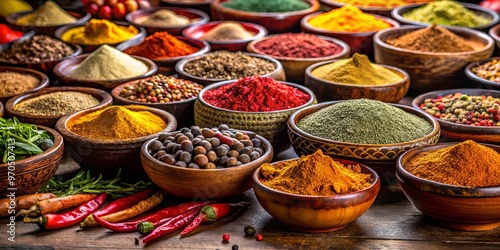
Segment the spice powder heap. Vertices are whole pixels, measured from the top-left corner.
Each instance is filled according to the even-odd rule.
[[[0,72],[0,95],[1,97],[18,95],[32,89],[37,87],[40,83],[40,80],[34,76],[29,74],[25,74],[14,72],[4,71],[6,72]]]
[[[425,3],[435,1],[433,0],[330,0],[333,1],[338,2],[355,5],[356,6],[362,6],[366,7],[370,6],[391,7],[396,7],[398,6],[411,4],[418,3]]]
[[[110,21],[102,19],[92,19],[84,26],[72,28],[62,34],[61,39],[66,42],[70,43],[86,45],[116,44],[127,40],[139,33],[139,30],[132,25],[127,26],[123,26],[117,25]]]
[[[253,12],[269,12],[273,13],[278,12],[290,12],[303,10],[307,9],[311,6],[304,1],[300,0],[232,0],[222,4],[222,6],[228,8],[242,11]]]
[[[162,9],[156,11],[147,17],[145,19],[141,24],[141,25],[158,27],[164,27],[177,26],[186,25],[190,23],[191,21],[188,17],[181,15],[179,15],[172,11],[167,9]]]
[[[202,40],[213,41],[217,41],[238,40],[247,39],[255,36],[255,33],[247,30],[240,24],[241,23],[230,21],[220,23],[213,28],[209,30],[206,34],[201,37]]]
[[[59,25],[70,24],[78,20],[65,11],[61,8],[55,3],[51,1],[47,1],[35,11],[21,17],[16,21],[17,24],[25,26],[55,26]]]
[[[165,58],[178,57],[188,55],[194,53],[199,50],[199,49],[192,46],[171,35],[167,32],[155,32],[155,33],[147,37],[144,41],[137,45],[127,49],[124,52],[131,55],[140,56],[152,59],[158,59]]]
[[[393,26],[389,23],[372,15],[363,13],[360,9],[352,5],[348,4],[338,9],[334,9],[328,12],[320,14],[309,19],[308,22],[311,26],[332,31],[361,32],[373,32],[392,27]]]
[[[25,100],[21,102],[14,107],[15,110],[21,113],[44,116],[61,116],[96,106],[100,103],[96,98],[89,94],[75,91],[59,91],[57,92],[49,93]]]
[[[255,49],[262,53],[278,57],[305,58],[313,58],[331,56],[340,53],[343,49],[341,47],[333,42],[323,39],[313,34],[297,33],[288,33],[274,36],[268,38],[258,42],[255,45]]]

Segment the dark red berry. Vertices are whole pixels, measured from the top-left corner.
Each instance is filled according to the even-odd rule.
[[[222,238],[224,242],[228,242],[230,238],[230,235],[226,233],[222,235],[224,236]]]
[[[258,241],[262,241],[263,239],[263,235],[261,234],[257,234],[256,237],[257,242]]]

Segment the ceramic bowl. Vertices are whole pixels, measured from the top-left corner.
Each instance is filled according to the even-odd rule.
[[[89,109],[93,109],[91,110],[100,109],[112,105],[113,100],[112,96],[106,92],[102,90],[92,88],[80,87],[74,87],[65,86],[61,87],[52,87],[43,89],[37,92],[20,95],[10,99],[6,102],[5,108],[9,116],[18,118],[22,122],[36,124],[50,127],[54,127],[55,123],[64,115],[52,116],[45,116],[30,114],[21,113],[15,109],[15,106],[20,103],[29,99],[40,96],[46,94],[63,91],[63,92],[70,91],[74,91],[89,94],[96,98],[100,103],[96,106]]]
[[[266,54],[256,48],[256,44],[277,35],[270,35],[253,41],[248,44],[247,49],[250,52],[269,56],[279,61],[282,65],[285,72],[286,78],[288,81],[296,83],[303,83],[305,78],[305,71],[307,67],[311,65],[322,61],[331,60],[337,59],[348,58],[350,54],[350,47],[344,42],[340,40],[333,38],[322,36],[317,36],[320,38],[331,42],[341,47],[341,51],[336,54],[330,56],[313,58],[302,58],[282,57]]]
[[[134,56],[133,57],[141,61],[148,66],[149,70],[143,74],[135,77],[121,79],[111,80],[86,80],[76,79],[69,76],[69,73],[86,58],[90,54],[84,54],[79,56],[65,60],[57,64],[54,68],[54,73],[57,77],[63,83],[67,85],[74,86],[81,86],[97,88],[106,90],[110,90],[115,87],[123,83],[131,81],[148,77],[153,75],[157,72],[158,68],[154,62],[146,58]]]
[[[492,22],[488,23],[488,24],[470,28],[474,29],[487,32],[491,27],[498,23],[500,19],[499,15],[494,11],[480,6],[476,4],[468,3],[459,3],[468,9],[474,12],[476,15],[484,17]],[[411,20],[403,17],[404,14],[415,9],[426,5],[426,3],[422,3],[418,4],[413,4],[400,6],[393,9],[391,13],[392,17],[403,25],[417,25],[424,26],[431,25],[428,23],[420,22]],[[448,28],[454,26],[449,26],[444,25],[442,26]]]
[[[33,12],[34,11],[24,11],[20,12],[14,13],[6,17],[6,21],[10,24],[9,25],[12,29],[26,31],[30,30],[34,30],[40,35],[45,35],[55,37],[55,31],[64,25],[37,26],[26,26],[18,24],[17,21],[20,17],[24,16]],[[91,14],[81,11],[70,11],[66,10],[70,15],[79,19],[70,25],[76,25],[81,24],[87,22],[91,18]]]
[[[47,75],[38,71],[25,68],[17,67],[8,67],[0,66],[0,72],[14,72],[23,74],[27,74],[31,75],[35,77],[39,80],[39,82],[38,86],[23,93],[21,94],[36,92],[48,86],[49,84],[49,79]],[[4,102],[4,103],[13,96],[9,96],[0,96],[0,102]]]
[[[500,127],[490,126],[492,127],[480,126],[474,126],[461,124],[445,121],[440,119],[436,119],[439,123],[441,127],[441,134],[444,136],[461,140],[472,140],[480,142],[485,142],[500,143]],[[429,98],[435,98],[439,96],[444,96],[450,94],[454,94],[458,92],[471,96],[474,95],[484,95],[488,96],[490,95],[496,98],[500,98],[500,91],[480,89],[451,89],[447,90],[435,91],[420,95],[414,98],[411,104],[414,108],[420,109],[419,105]]]
[[[174,7],[183,8],[187,8],[199,10],[207,14],[208,15],[210,15],[210,5],[212,1],[213,0],[196,0],[192,1],[180,0],[161,0],[160,3],[161,6]]]
[[[421,153],[454,145],[455,143],[441,143],[436,145],[417,148],[411,150],[402,155],[398,160],[396,169],[397,175],[397,179],[409,201],[423,214],[432,218],[439,224],[446,227],[457,230],[472,231],[480,231],[493,229],[500,226],[500,214],[496,211],[500,205],[500,186],[490,187],[468,187],[456,186],[423,179],[408,172],[405,168],[412,158]],[[495,150],[500,153],[500,146],[496,145],[482,144]]]
[[[150,155],[149,150],[151,143],[154,139],[148,141],[141,147],[141,158],[144,169],[153,182],[158,186],[167,192],[179,197],[204,200],[211,199],[220,199],[230,197],[241,194],[252,187],[252,174],[261,164],[271,162],[273,155],[273,150],[270,142],[258,135],[257,136],[262,142],[265,152],[260,158],[246,164],[236,167],[220,169],[197,169],[181,168],[161,162]]]
[[[300,195],[279,191],[268,187],[262,184],[260,180],[261,179],[260,168],[256,169],[253,175],[255,195],[261,206],[271,215],[276,219],[292,229],[298,231],[310,233],[319,233],[335,231],[342,229],[365,213],[371,207],[377,196],[380,186],[380,181],[379,177],[375,171],[364,165],[360,164],[362,173],[372,174],[373,184],[366,188],[359,191],[331,196],[320,196]],[[356,162],[340,159],[334,159],[344,164],[358,164]]]
[[[466,76],[471,80],[480,84],[487,88],[489,88],[500,89],[500,82],[496,82],[494,81],[488,80],[479,76],[475,73],[472,70],[473,67],[486,63],[493,60],[500,60],[500,57],[494,57],[488,59],[476,62],[473,62],[466,66],[465,71]]]
[[[396,7],[388,6],[360,6],[354,5],[365,13],[367,13],[379,15],[384,16],[391,17],[391,11]],[[327,8],[335,9],[343,7],[346,3],[339,2],[334,0],[319,0],[322,4],[324,6]],[[428,0],[431,1],[433,0]]]
[[[319,102],[337,100],[360,99],[358,98],[374,99],[384,102],[397,103],[405,96],[409,89],[410,85],[410,77],[405,71],[395,67],[384,65],[380,65],[402,77],[402,80],[398,82],[385,85],[369,85],[347,84],[329,81],[315,76],[311,73],[317,68],[332,63],[339,60],[333,60],[331,61],[319,62],[308,67],[305,72],[305,86],[311,89],[315,94]]]
[[[4,197],[11,192],[7,188],[16,187],[16,196],[35,193],[53,176],[58,168],[64,152],[64,146],[63,139],[59,133],[53,129],[38,125],[38,129],[42,129],[48,131],[54,142],[53,146],[46,150],[41,154],[29,157],[21,160],[15,161],[15,166],[14,170],[8,163],[0,164],[0,197]],[[12,171],[15,175],[15,186],[10,186],[8,177],[12,175]]]
[[[216,83],[221,82],[226,80],[223,79],[208,78],[204,78],[196,76],[189,74],[184,70],[184,66],[188,63],[192,61],[197,60],[206,56],[210,54],[205,55],[197,56],[196,57],[188,58],[181,60],[175,65],[175,70],[180,78],[186,79],[200,84],[205,86]],[[277,60],[269,56],[250,53],[243,52],[245,54],[254,57],[256,57],[267,60],[272,62],[276,65],[276,69],[272,72],[268,74],[262,75],[281,81],[285,81],[286,79],[285,72],[281,63]]]
[[[67,150],[73,158],[81,167],[89,170],[93,173],[100,173],[109,178],[116,176],[118,169],[122,168],[122,179],[136,180],[146,177],[145,173],[141,166],[140,159],[140,154],[141,146],[147,141],[158,136],[160,133],[169,132],[175,130],[177,126],[177,121],[173,115],[165,111],[154,108],[137,106],[133,107],[124,106],[133,111],[148,111],[160,117],[167,123],[167,127],[157,133],[139,138],[125,139],[116,139],[110,140],[89,138],[74,133],[68,129],[67,124],[80,117],[95,111],[96,110],[84,110],[70,115],[64,116],[57,122],[55,127],[61,134],[65,141]]]
[[[195,125],[202,127],[215,127],[221,124],[227,124],[230,128],[252,131],[264,137],[271,142],[276,154],[288,147],[289,143],[286,133],[286,123],[291,114],[302,108],[316,103],[316,99],[314,93],[304,86],[287,82],[282,83],[297,88],[306,93],[311,97],[308,102],[301,106],[289,109],[269,112],[249,112],[235,111],[216,107],[208,103],[203,99],[203,95],[208,91],[229,84],[236,82],[236,80],[231,80],[210,85],[206,87],[199,93],[198,98],[195,102],[194,113]]]
[[[209,16],[205,13],[199,10],[193,9],[183,8],[167,7],[155,7],[157,8],[140,9],[130,13],[126,14],[126,20],[130,23],[136,26],[145,28],[148,35],[158,32],[165,31],[172,35],[177,36],[181,36],[184,29],[192,26],[205,24],[210,20]],[[174,12],[178,15],[184,16],[190,19],[190,23],[185,25],[165,26],[154,26],[141,23],[146,20],[146,18],[155,12],[163,9],[170,10]]]
[[[240,21],[254,23],[261,25],[267,29],[270,34],[283,33],[298,30],[300,24],[300,20],[305,16],[319,10],[320,5],[317,0],[304,0],[312,6],[305,10],[281,13],[271,12],[266,13],[262,12],[249,12],[231,9],[223,6],[222,4],[231,0],[213,0],[211,7],[212,19],[216,21],[220,20],[229,21]]]
[[[500,24],[499,24],[497,25],[496,25],[489,30],[488,34],[494,39],[496,44],[499,49],[500,47]]]
[[[376,63],[394,66],[402,69],[409,73],[411,80],[410,89],[416,92],[426,92],[441,89],[447,89],[455,87],[463,83],[465,78],[464,73],[464,67],[471,62],[483,60],[491,57],[494,49],[494,42],[492,38],[485,34],[479,31],[464,28],[450,27],[449,30],[466,39],[472,47],[476,49],[475,51],[456,53],[441,53],[414,51],[393,46],[386,43],[388,39],[401,36],[422,28],[421,26],[403,26],[405,27],[387,29],[379,32],[374,36],[375,60]]]

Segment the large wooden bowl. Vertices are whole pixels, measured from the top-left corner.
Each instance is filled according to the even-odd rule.
[[[480,231],[493,229],[500,226],[500,213],[498,213],[498,207],[500,207],[500,186],[490,187],[465,187],[446,184],[424,179],[416,176],[408,172],[405,168],[408,163],[412,158],[421,153],[458,144],[456,143],[438,143],[440,144],[412,149],[404,154],[398,159],[396,169],[397,179],[409,201],[423,214],[435,219],[440,225],[457,230],[472,231]],[[500,153],[500,146],[496,145],[482,144],[491,148]]]
[[[69,24],[60,25],[38,26],[26,26],[18,24],[17,20],[22,17],[33,12],[34,11],[24,11],[20,12],[14,13],[6,17],[6,21],[10,24],[9,25],[12,29],[26,31],[33,30],[37,32],[37,34],[45,35],[55,37],[55,31],[59,28],[65,25],[70,25]],[[71,23],[71,25],[76,25],[81,24],[87,22],[91,18],[91,14],[81,11],[70,11],[66,10],[68,14],[78,19],[75,22]]]
[[[262,141],[262,145],[265,150],[264,154],[259,158],[251,162],[236,167],[220,169],[196,169],[182,168],[164,163],[156,159],[149,153],[151,142],[157,139],[152,139],[143,144],[141,150],[141,158],[144,169],[153,182],[162,189],[174,195],[185,198],[206,200],[211,199],[220,199],[230,197],[241,194],[252,187],[252,174],[261,164],[271,162],[273,155],[273,150],[270,142],[258,135],[256,136]]]
[[[366,188],[359,191],[331,196],[320,196],[300,195],[288,193],[276,190],[263,185],[260,181],[261,176],[260,172],[261,168],[258,168],[253,175],[255,195],[261,206],[273,217],[292,229],[298,231],[310,233],[319,233],[335,231],[342,229],[362,215],[371,207],[376,198],[380,188],[380,181],[379,177],[375,171],[364,165],[360,164],[362,173],[372,174],[373,184]],[[340,159],[334,159],[344,164],[358,164],[356,162]]]
[[[53,176],[58,168],[64,152],[64,146],[63,139],[58,132],[50,128],[42,126],[36,126],[40,129],[46,130],[52,138],[54,143],[50,148],[46,150],[41,154],[29,157],[15,162],[15,168],[14,168],[8,164],[10,163],[0,164],[0,197],[4,197],[10,194],[9,188],[16,188],[15,191],[16,196],[35,193]],[[11,186],[9,183],[9,176],[15,176],[15,180]]]
[[[20,94],[23,94],[30,93],[38,91],[48,86],[49,84],[49,79],[47,75],[43,73],[38,71],[25,68],[17,67],[12,67],[0,66],[0,72],[14,72],[22,74],[27,74],[31,75],[35,77],[39,80],[39,82],[38,86],[23,93]],[[4,103],[13,96],[0,96],[0,102]]]

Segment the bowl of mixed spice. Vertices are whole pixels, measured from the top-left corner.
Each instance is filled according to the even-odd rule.
[[[24,68],[16,67],[8,67],[0,66],[0,102],[4,103],[10,98],[17,95],[38,91],[48,86],[49,84],[49,78],[44,74],[38,71]]]

